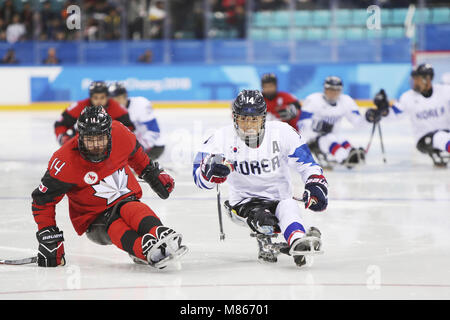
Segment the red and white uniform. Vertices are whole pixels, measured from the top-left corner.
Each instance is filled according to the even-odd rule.
[[[55,206],[66,195],[68,196],[70,218],[77,233],[81,236],[93,221],[103,212],[114,205],[120,200],[133,195],[139,199],[142,195],[142,190],[129,166],[138,174],[151,162],[143,149],[137,142],[135,135],[119,122],[113,120],[111,134],[112,142],[110,156],[104,161],[97,163],[90,162],[82,158],[78,149],[78,134],[67,142],[53,154],[48,164],[47,170],[39,187],[34,190],[32,194],[33,201],[32,205],[33,215],[39,229],[56,225],[55,216]]]
[[[265,97],[264,98],[267,106],[268,120],[277,120],[275,119],[282,120],[278,112],[285,109],[289,108],[289,105],[294,104],[300,105],[296,97],[286,92],[277,92],[276,97],[270,100]],[[292,126],[293,128],[297,130],[297,123],[300,117],[301,112],[299,109],[297,112],[297,116],[285,122]]]
[[[65,110],[60,117],[55,123],[55,134],[57,138],[62,134],[65,134],[69,129],[73,129],[75,124],[77,120],[84,108],[91,105],[90,99],[88,98],[74,103]],[[129,117],[128,111],[117,102],[111,99],[108,99],[107,105],[103,107],[109,115],[110,115],[112,119],[123,123],[127,127],[131,130],[134,131],[135,128]]]

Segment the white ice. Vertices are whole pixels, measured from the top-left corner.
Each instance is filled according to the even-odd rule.
[[[407,121],[382,123],[387,162],[383,165],[378,135],[374,138],[365,166],[351,170],[340,168],[326,173],[330,188],[329,208],[323,213],[304,212],[303,217],[307,225],[317,226],[322,231],[324,255],[316,257],[303,268],[296,267],[291,257],[281,255],[277,264],[263,264],[257,261],[257,245],[255,239],[249,237],[249,230],[234,224],[223,212],[226,241],[220,242],[215,191],[198,190],[192,180],[191,161],[196,148],[213,129],[231,122],[229,110],[168,110],[156,110],[168,148],[160,161],[176,179],[175,191],[168,200],[160,200],[145,184],[143,201],[150,205],[164,223],[183,234],[185,243],[190,250],[177,266],[161,271],[133,264],[127,254],[113,246],[99,246],[82,237],[77,236],[70,223],[66,198],[57,206],[57,224],[64,231],[67,266],[56,268],[40,268],[34,265],[12,266],[0,265],[0,299],[372,299],[450,299],[450,169],[435,169],[428,157],[416,151],[410,125]],[[53,124],[60,112],[4,112],[0,115],[0,259],[15,259],[34,255],[37,249],[36,226],[31,213],[31,193],[38,185],[51,155],[58,147],[53,134]],[[343,132],[353,144],[366,147],[371,129],[353,129],[344,125]],[[296,195],[302,195],[302,186],[299,176],[294,175]],[[226,200],[227,188],[226,183],[222,188],[222,198]]]

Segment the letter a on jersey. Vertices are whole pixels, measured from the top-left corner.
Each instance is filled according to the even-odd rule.
[[[111,175],[106,177],[97,184],[93,186],[96,192],[94,195],[98,197],[106,199],[108,205],[127,193],[131,192],[131,190],[127,188],[128,180],[128,176],[125,172],[124,168],[118,170]]]

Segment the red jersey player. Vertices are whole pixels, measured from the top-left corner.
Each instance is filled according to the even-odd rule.
[[[272,73],[264,74],[261,79],[262,93],[264,97],[267,107],[267,113],[280,120],[287,123],[297,130],[297,123],[299,120],[301,112],[301,107],[300,103],[296,97],[286,92],[278,91],[277,86],[277,77]]]
[[[38,226],[37,237],[39,243],[38,254],[38,266],[53,267],[65,264],[63,239],[63,232],[58,229],[55,218],[55,206],[66,195],[68,196],[70,220],[79,236],[85,233],[90,240],[103,245],[112,244],[129,253],[134,262],[148,264],[157,268],[163,268],[175,257],[185,254],[188,248],[181,245],[182,235],[163,225],[157,215],[145,204],[139,201],[142,195],[142,190],[130,167],[163,199],[168,198],[174,187],[174,180],[146,155],[133,133],[117,121],[113,121],[108,113],[100,106],[88,106],[83,111],[77,121],[78,133],[53,154],[39,186],[32,193],[32,208],[34,219]]]
[[[75,135],[74,126],[83,109],[87,106],[104,106],[105,110],[109,113],[113,120],[118,120],[131,130],[134,131],[135,127],[131,121],[127,110],[119,105],[120,104],[113,100],[108,98],[108,88],[105,82],[101,81],[93,81],[89,87],[89,98],[74,103],[66,109],[55,123],[55,134],[60,145],[62,145]]]

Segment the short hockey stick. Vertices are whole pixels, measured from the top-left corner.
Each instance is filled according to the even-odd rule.
[[[37,263],[37,256],[27,258],[14,260],[0,259],[0,264],[9,265],[19,265],[32,264]]]
[[[292,198],[297,201],[305,203],[305,200],[303,198],[299,198],[294,196]],[[311,199],[311,205],[313,205],[317,203],[314,199]]]
[[[373,123],[372,131],[371,134],[368,145],[367,146],[365,150],[365,153],[367,153],[371,145],[375,131],[376,127],[376,123]]]
[[[220,236],[220,240],[223,241],[225,240],[225,234],[223,230],[222,213],[221,197],[220,192],[219,186],[218,184],[216,185],[217,197],[218,216],[219,220]]]
[[[380,138],[380,142],[383,159],[383,162],[386,163],[385,151],[382,137],[381,126],[379,122],[378,125],[378,130]]]

